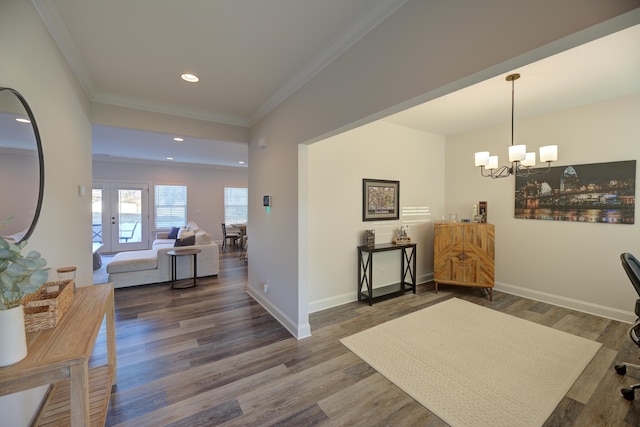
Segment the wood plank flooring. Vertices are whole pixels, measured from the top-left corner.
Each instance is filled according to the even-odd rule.
[[[640,351],[626,336],[626,324],[494,291],[493,302],[489,302],[485,290],[444,285],[436,296],[433,284],[419,285],[417,295],[409,294],[369,306],[355,302],[311,315],[312,337],[297,341],[260,306],[246,294],[246,265],[232,252],[221,254],[221,274],[216,278],[201,279],[197,288],[172,290],[165,284],[119,289],[115,291],[118,368],[118,384],[114,388],[107,420],[109,426],[446,426],[441,420],[375,371],[339,343],[340,338],[455,296],[506,313],[600,342],[604,345],[544,426],[640,426],[640,390],[636,401],[630,403],[621,397],[619,388],[640,381],[640,372],[629,372],[625,378],[615,373],[612,366],[618,361],[637,361]],[[103,363],[106,357],[104,334],[102,330],[90,364]]]

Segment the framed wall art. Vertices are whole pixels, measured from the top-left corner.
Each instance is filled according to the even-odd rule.
[[[635,210],[635,192],[636,160],[552,167],[549,173],[531,175],[527,177],[516,177],[514,218],[525,219],[621,224],[634,224]]]
[[[399,181],[368,179],[363,179],[363,221],[395,220],[399,220],[399,195],[400,185]]]

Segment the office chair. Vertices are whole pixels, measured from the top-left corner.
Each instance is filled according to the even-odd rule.
[[[640,296],[640,262],[631,253],[622,253],[620,256],[623,267],[634,287],[638,295]],[[640,298],[636,300],[635,307],[635,313],[638,317],[628,330],[629,337],[636,345],[640,346]],[[631,388],[624,388],[620,390],[624,398],[628,400],[634,400],[634,390],[640,388],[640,383],[629,386]],[[640,365],[632,364],[626,362],[615,366],[616,372],[621,375],[625,375],[628,367],[640,369]]]

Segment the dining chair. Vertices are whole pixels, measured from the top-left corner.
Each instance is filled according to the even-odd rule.
[[[222,250],[226,252],[227,242],[228,241],[232,244],[234,248],[237,247],[237,242],[240,237],[240,234],[232,232],[228,232],[225,223],[221,223],[223,235],[223,243]]]
[[[240,259],[245,261],[245,264],[248,260],[248,237],[245,233],[241,238],[241,251],[239,257]]]

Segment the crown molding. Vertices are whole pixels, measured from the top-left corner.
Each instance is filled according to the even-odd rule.
[[[299,89],[321,71],[362,38],[369,32],[405,4],[409,0],[388,0],[382,3],[365,15],[359,18],[357,22],[347,31],[341,35],[323,52],[310,61],[294,78],[289,81],[264,103],[249,119],[249,125],[253,125],[265,116],[276,107]]]
[[[108,104],[116,106],[181,117],[243,127],[249,127],[248,120],[244,118],[221,115],[213,115],[202,111],[190,110],[173,105],[152,103],[139,99],[96,93],[88,69],[54,3],[46,0],[31,0],[49,32],[65,58],[88,98],[93,102]]]
[[[66,26],[53,2],[45,0],[31,0],[31,2],[43,21],[54,41],[60,50],[70,67],[88,98],[92,99],[95,93],[93,84],[87,66],[79,53],[75,44]]]
[[[405,4],[409,0],[387,0],[358,19],[353,26],[344,33],[340,35],[319,55],[312,60],[263,104],[249,117],[240,117],[210,114],[203,111],[190,110],[174,105],[152,103],[139,99],[97,93],[94,86],[88,69],[54,3],[46,0],[30,0],[34,6],[88,98],[94,102],[193,119],[244,127],[249,127],[256,123],[289,97],[374,28]]]

